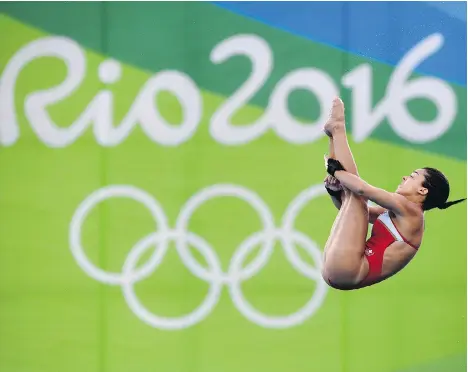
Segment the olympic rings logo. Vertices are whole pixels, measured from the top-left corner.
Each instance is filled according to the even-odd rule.
[[[121,286],[127,304],[137,317],[149,325],[158,329],[173,330],[186,328],[198,323],[207,317],[218,303],[223,285],[227,286],[234,305],[249,321],[266,328],[287,328],[300,324],[313,315],[321,305],[326,295],[327,287],[321,276],[322,253],[317,244],[306,235],[293,228],[296,217],[310,200],[323,194],[325,190],[322,184],[314,186],[300,193],[289,205],[282,219],[282,224],[280,228],[275,227],[273,216],[267,205],[257,194],[243,187],[234,185],[218,184],[206,188],[191,197],[181,210],[174,229],[170,228],[164,212],[159,202],[146,192],[132,186],[124,185],[107,186],[97,190],[87,197],[76,210],[71,221],[69,233],[69,241],[72,254],[78,264],[85,273],[101,283]],[[130,198],[146,206],[157,224],[157,231],[142,238],[131,250],[126,259],[121,272],[107,272],[93,264],[85,254],[81,241],[81,230],[84,221],[92,209],[101,202],[111,198]],[[178,317],[162,317],[148,311],[136,296],[134,285],[152,274],[162,262],[171,241],[175,242],[177,252],[184,265],[198,278],[210,284],[209,290],[202,304],[191,313]],[[316,288],[309,301],[297,311],[285,316],[266,315],[255,308],[247,301],[241,289],[242,282],[256,275],[267,263],[273,251],[276,240],[283,245],[287,259],[299,273],[316,282]],[[187,230],[188,224],[192,215],[199,206],[211,198],[235,197],[249,204],[258,213],[264,229],[253,234],[243,241],[232,257],[227,272],[223,272],[217,253],[203,238]],[[294,244],[301,246],[312,258],[314,266],[308,264],[301,259]],[[208,268],[202,267],[190,252],[189,246],[195,248],[206,260]],[[261,246],[260,253],[245,268],[241,265],[256,246]],[[150,259],[138,269],[137,264],[142,255],[151,249],[155,249]]]

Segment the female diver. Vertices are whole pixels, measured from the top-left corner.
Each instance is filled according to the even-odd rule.
[[[424,212],[434,208],[445,209],[466,199],[447,202],[450,190],[448,180],[441,172],[433,168],[421,168],[404,177],[396,192],[388,192],[370,185],[360,178],[346,136],[344,106],[340,98],[335,98],[329,118],[324,127],[324,131],[330,138],[329,157],[325,157],[327,171],[329,175],[325,180],[325,186],[339,212],[336,218],[324,251],[324,259],[322,273],[324,280],[332,287],[343,290],[357,289],[378,283],[390,277],[406,266],[415,255],[421,243],[424,230]],[[371,237],[366,241],[369,222],[373,225]],[[368,200],[374,201],[378,206],[368,207]]]

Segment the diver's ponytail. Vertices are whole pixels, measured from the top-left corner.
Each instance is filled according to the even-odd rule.
[[[453,205],[457,204],[466,200],[466,198],[457,200],[454,201],[446,202],[441,206],[438,207],[438,209],[446,209]]]

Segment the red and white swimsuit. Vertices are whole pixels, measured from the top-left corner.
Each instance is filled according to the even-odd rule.
[[[361,283],[362,284],[372,283],[378,280],[381,276],[385,250],[393,243],[397,241],[404,242],[418,251],[418,248],[406,240],[400,233],[391,218],[388,211],[386,211],[380,215],[374,223],[371,234],[371,237],[366,241],[365,255],[369,265],[369,271],[367,275]]]

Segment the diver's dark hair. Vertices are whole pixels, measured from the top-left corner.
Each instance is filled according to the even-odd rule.
[[[453,205],[461,202],[466,200],[466,198],[453,201],[447,202],[449,196],[450,190],[449,182],[442,172],[434,168],[425,167],[425,180],[422,185],[424,187],[428,189],[428,192],[426,198],[423,203],[423,210],[430,210],[434,208],[442,209],[446,209]]]

